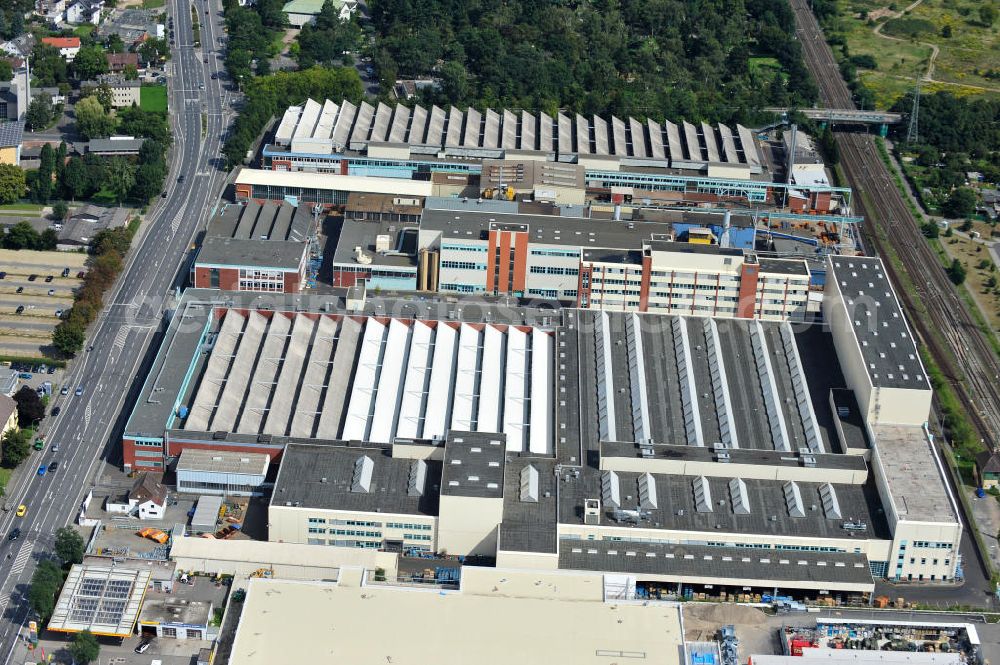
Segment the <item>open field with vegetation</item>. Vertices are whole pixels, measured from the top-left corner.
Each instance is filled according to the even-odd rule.
[[[142,110],[154,112],[167,112],[167,90],[166,86],[160,85],[144,85],[140,90],[140,106]]]
[[[924,0],[907,5],[903,0],[827,0],[824,25],[833,42],[845,44],[847,52],[857,64],[859,77],[873,91],[877,107],[888,108],[905,93],[913,89],[919,77],[923,93],[946,90],[957,96],[979,94],[1000,95],[1000,4],[995,0]],[[873,59],[874,68],[857,63],[866,56]]]

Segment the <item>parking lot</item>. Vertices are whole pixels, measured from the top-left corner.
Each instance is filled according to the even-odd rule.
[[[58,323],[60,314],[71,307],[75,289],[81,284],[87,255],[73,252],[47,252],[23,250],[0,250],[0,354],[42,358],[50,344],[52,331]]]

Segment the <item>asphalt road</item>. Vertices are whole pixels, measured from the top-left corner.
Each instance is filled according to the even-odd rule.
[[[117,455],[118,445],[110,437],[151,339],[162,320],[165,306],[175,284],[182,281],[191,242],[221,191],[226,175],[220,168],[219,148],[226,128],[228,95],[211,75],[222,68],[222,61],[212,53],[205,64],[202,49],[193,47],[189,0],[169,0],[168,8],[174,19],[177,40],[170,65],[170,116],[175,136],[166,198],[157,200],[146,221],[115,290],[108,295],[105,309],[86,340],[93,350],[80,354],[67,370],[66,385],[83,387],[83,394],[58,397],[54,403],[62,407],[61,415],[42,426],[49,445],[59,444],[59,453],[35,453],[11,481],[4,502],[8,510],[0,518],[0,658],[4,664],[21,655],[16,636],[30,618],[26,597],[28,584],[38,560],[51,550],[54,532],[75,517],[101,463],[110,454]],[[221,0],[196,0],[203,42],[213,51],[222,32]],[[59,472],[39,478],[34,472],[39,464],[60,460]],[[10,543],[5,536],[17,526],[24,536]],[[14,513],[20,503],[28,507],[23,519]],[[206,2],[210,2],[210,15],[205,15]]]

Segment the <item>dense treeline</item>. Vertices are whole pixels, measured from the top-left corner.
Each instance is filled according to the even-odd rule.
[[[251,80],[245,87],[244,106],[234,125],[223,151],[230,165],[241,164],[258,134],[262,131],[269,120],[280,115],[291,104],[303,103],[307,98],[320,99],[347,99],[358,104],[362,96],[362,85],[357,72],[352,68],[323,68],[319,66],[296,72],[280,72]]]
[[[226,69],[233,81],[241,84],[247,82],[255,75],[262,76],[269,72],[269,58],[277,54],[278,50],[280,30],[287,26],[287,18],[282,10],[283,0],[261,0],[251,5],[242,6],[237,0],[224,0],[223,4],[225,15],[227,42],[225,61]]]
[[[748,110],[770,105],[812,105],[817,91],[803,64],[799,45],[794,39],[794,19],[788,3],[765,0],[596,0],[581,2],[562,0],[511,0],[502,4],[462,0],[371,0],[370,5],[377,35],[375,63],[384,86],[401,77],[433,75],[442,79],[442,88],[427,100],[441,104],[536,108],[552,111],[559,107],[585,113],[721,120],[742,116]],[[775,58],[781,67],[753,67],[752,57]]]

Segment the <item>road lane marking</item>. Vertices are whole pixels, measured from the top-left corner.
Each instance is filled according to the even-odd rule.
[[[34,547],[34,542],[25,542],[22,546],[18,554],[13,563],[10,574],[11,577],[16,577],[24,570],[31,555]]]

